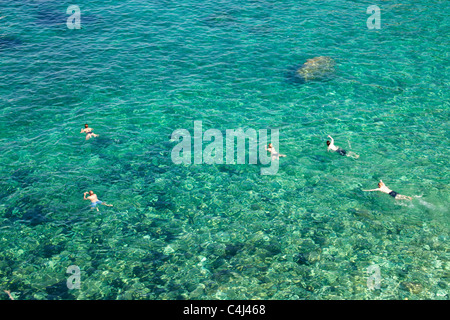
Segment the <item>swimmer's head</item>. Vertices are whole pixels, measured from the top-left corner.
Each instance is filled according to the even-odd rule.
[[[93,191],[89,191],[89,194],[92,195],[94,194]]]
[[[325,143],[329,146],[331,143],[332,142],[328,141]]]
[[[379,184],[378,182],[378,187],[380,188],[385,184],[380,180]]]
[[[272,147],[272,143],[269,143],[268,147],[271,148]]]
[[[88,124],[83,125],[86,127],[84,128],[88,128]]]

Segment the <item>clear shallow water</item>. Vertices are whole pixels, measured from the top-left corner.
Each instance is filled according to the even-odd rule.
[[[72,1],[3,1],[0,11],[0,91],[0,174],[0,289],[9,290],[19,299],[448,299],[449,178],[448,173],[448,9],[445,1],[408,3],[393,1],[381,2],[381,30],[366,29],[368,1],[202,1],[177,3],[170,1],[85,1],[81,4],[82,30],[68,30],[65,11]],[[287,154],[275,176],[260,176],[260,165],[173,165],[169,154],[176,143],[170,141],[170,134],[179,127],[193,131],[193,120],[202,120],[204,129],[280,129],[280,152]],[[288,71],[313,56],[331,56],[338,64],[334,79],[297,85],[288,80]],[[411,202],[395,201],[386,194],[361,192],[375,187],[379,179],[399,193],[418,197]],[[332,134],[337,145],[361,155],[358,161],[326,152],[326,135]],[[370,291],[367,287],[367,268],[375,263],[381,267],[381,290]],[[82,194],[93,189],[101,200],[114,204],[113,208],[101,207],[99,212],[91,211]],[[72,264],[81,268],[81,290],[68,290],[66,269]],[[100,137],[86,141],[79,132],[86,121]]]

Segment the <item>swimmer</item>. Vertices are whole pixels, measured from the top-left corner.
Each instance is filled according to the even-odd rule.
[[[283,154],[279,154],[272,145],[272,143],[269,143],[268,147],[266,147],[266,150],[270,152],[271,152],[272,161],[273,160],[277,160],[281,157],[285,157],[287,156]]]
[[[85,124],[85,128],[83,130],[82,128],[80,133],[86,133],[86,140],[88,140],[92,137],[98,137],[98,135],[93,133],[93,129],[88,126],[88,124]]]
[[[90,200],[91,202],[91,209],[96,208],[98,212],[99,210],[97,206],[98,205],[100,204],[111,207],[114,206],[110,204],[106,204],[106,203],[99,200],[96,194],[93,193],[93,191],[89,191],[84,193],[84,200]],[[86,198],[86,194],[89,194],[88,198],[87,196]]]
[[[394,191],[393,191],[390,189],[380,180],[379,184],[378,182],[378,189],[364,190],[361,191],[378,191],[391,195],[394,199],[401,200],[411,200],[414,198],[407,196],[401,195]]]
[[[334,140],[329,134],[328,137],[332,141],[328,141],[326,142],[328,147],[327,146],[327,151],[334,151],[338,153],[343,156],[347,156],[351,157],[355,159],[359,158],[359,155],[355,154],[355,153],[350,151],[348,152],[345,150],[340,148],[335,145],[334,144]]]

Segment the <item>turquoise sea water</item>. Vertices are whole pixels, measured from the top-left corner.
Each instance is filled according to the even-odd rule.
[[[17,299],[449,299],[449,86],[449,18],[447,1],[256,1],[89,0],[85,1],[0,1],[0,299],[7,300],[6,289]],[[261,164],[177,165],[171,161],[172,131],[182,128],[192,132],[195,120],[203,122],[203,129],[279,129],[281,159],[277,175],[260,175]],[[289,77],[289,70],[316,56],[330,56],[337,62],[335,75],[326,81],[295,83]],[[413,201],[400,201],[380,192],[364,193],[362,189],[374,189],[381,178],[394,191],[415,197]],[[381,29],[368,30],[366,7],[375,4],[381,8]],[[80,5],[82,29],[68,29],[66,8],[74,4]],[[336,145],[360,155],[357,160],[326,151],[327,134],[333,135]],[[115,206],[91,210],[82,193],[92,189],[102,200]],[[68,266],[75,265],[81,269],[80,289],[67,289]],[[368,290],[368,267],[380,266],[380,289]],[[99,136],[86,141],[80,130],[87,122]]]

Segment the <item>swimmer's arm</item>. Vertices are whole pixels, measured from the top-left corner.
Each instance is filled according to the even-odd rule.
[[[85,192],[83,195],[83,199],[85,200],[89,200],[90,199],[86,198],[86,194],[89,192]]]
[[[328,137],[329,137],[331,141],[330,140],[332,146],[333,143],[334,145],[334,140],[329,134]]]
[[[361,190],[364,191],[381,191],[381,189],[379,188],[375,189],[367,190]]]
[[[327,148],[327,151],[333,150],[332,147],[333,145],[334,147],[334,139],[329,135],[326,137],[330,138],[330,144]]]

